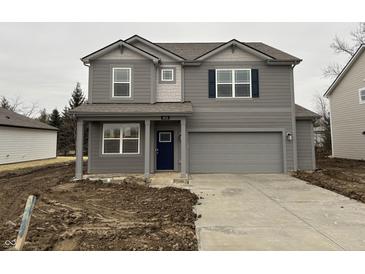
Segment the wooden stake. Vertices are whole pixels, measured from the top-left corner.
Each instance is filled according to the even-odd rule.
[[[33,209],[36,201],[36,197],[34,195],[30,195],[27,200],[27,202],[24,211],[21,223],[16,242],[15,246],[15,250],[22,250],[22,249],[24,245],[28,230],[32,212]]]

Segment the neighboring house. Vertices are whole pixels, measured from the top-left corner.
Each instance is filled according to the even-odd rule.
[[[321,125],[318,125],[314,127],[314,138],[316,147],[323,147],[323,145],[325,138],[325,127]]]
[[[333,157],[365,160],[365,52],[365,45],[362,44],[326,92],[324,96],[329,99],[331,120],[332,152]]]
[[[0,108],[0,164],[5,164],[12,163],[35,160],[52,158],[56,157],[57,137],[57,128],[48,125],[43,123],[16,113],[12,111]]]
[[[245,43],[235,40],[223,43],[154,43],[136,35],[124,41],[120,40],[82,58],[82,62],[89,67],[89,84],[88,103],[73,110],[77,118],[77,145],[76,178],[82,178],[82,149],[83,128],[85,123],[89,123],[88,164],[88,173],[144,173],[147,178],[153,172],[170,170],[181,172],[181,176],[186,178],[189,173],[280,173],[298,169],[311,169],[315,168],[312,121],[315,114],[298,106],[298,113],[294,101],[293,69],[301,60],[291,55],[262,43]]]

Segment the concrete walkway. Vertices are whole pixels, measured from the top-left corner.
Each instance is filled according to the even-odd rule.
[[[191,190],[203,198],[196,207],[197,214],[202,214],[201,218],[196,222],[196,226],[200,250],[365,250],[365,204],[358,202],[324,189],[312,185],[288,175],[272,174],[247,175],[219,174],[212,175],[192,175]]]

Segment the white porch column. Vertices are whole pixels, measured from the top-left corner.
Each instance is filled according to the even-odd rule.
[[[145,120],[145,134],[144,138],[145,146],[145,156],[144,171],[144,175],[145,179],[148,179],[150,175],[150,141],[151,137],[150,130],[150,120]]]
[[[75,178],[79,180],[80,179],[82,179],[83,173],[83,135],[84,131],[83,124],[83,120],[79,119],[77,119],[77,123],[76,140],[76,153],[75,172]]]
[[[186,118],[182,118],[180,121],[181,125],[181,177],[183,178],[187,177],[187,163],[186,159],[187,155],[186,138]]]

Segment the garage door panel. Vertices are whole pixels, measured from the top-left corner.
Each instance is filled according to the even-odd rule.
[[[281,133],[222,133],[190,133],[189,141],[190,153],[190,173],[229,173],[272,172],[283,172],[282,138]]]

